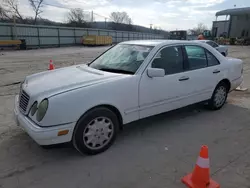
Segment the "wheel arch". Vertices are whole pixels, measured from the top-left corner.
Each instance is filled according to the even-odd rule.
[[[93,108],[96,108],[103,107],[108,109],[115,113],[118,119],[120,128],[122,127],[123,123],[123,118],[120,111],[119,111],[117,107],[113,106],[114,105],[102,104],[104,105],[99,105]]]
[[[117,116],[119,123],[119,128],[122,129],[123,125],[123,118],[120,111],[119,112],[118,108],[112,105],[108,104],[100,104],[102,105],[97,105],[93,107],[92,107],[82,114],[78,119],[76,123],[76,125],[74,129],[74,133],[75,132],[77,125],[81,118],[85,116],[84,115],[88,113],[88,112],[97,108],[106,108],[113,112]]]
[[[229,79],[226,79],[226,78],[222,80],[217,84],[217,86],[222,83],[226,84],[227,86],[228,91],[230,91],[231,85],[231,81],[230,83]]]

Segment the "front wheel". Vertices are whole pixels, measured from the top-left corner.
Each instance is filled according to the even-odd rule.
[[[219,83],[215,89],[213,94],[210,100],[209,101],[209,108],[213,110],[217,110],[221,108],[222,108],[225,103],[227,99],[228,93],[228,89],[229,91],[227,84],[226,85],[223,81],[222,83]]]
[[[113,143],[115,140],[117,133],[119,125],[119,122],[117,117],[115,113],[108,109],[103,107],[99,107],[101,108],[96,108],[91,110],[84,115],[77,123],[73,138],[73,144],[76,149],[80,152],[85,154],[94,155],[103,152],[109,148]]]

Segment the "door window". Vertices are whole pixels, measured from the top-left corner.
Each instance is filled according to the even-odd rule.
[[[187,52],[187,57],[189,65],[189,69],[191,70],[198,69],[202,68],[207,67],[207,62],[205,50],[201,47],[197,46],[185,46],[186,54]]]
[[[207,60],[208,64],[208,66],[214,66],[220,64],[216,57],[211,53],[208,51],[206,51]]]
[[[155,57],[152,63],[152,68],[160,68],[165,70],[165,73],[166,75],[178,73],[183,71],[183,59],[182,50],[181,46],[174,46],[172,47],[167,47],[158,52]]]

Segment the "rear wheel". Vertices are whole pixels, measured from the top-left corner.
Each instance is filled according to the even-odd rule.
[[[227,99],[229,89],[227,84],[224,82],[220,82],[222,83],[219,83],[215,89],[213,94],[208,104],[210,109],[214,110],[218,110],[218,109],[222,108],[225,103]]]
[[[113,143],[115,140],[117,133],[119,125],[119,122],[117,117],[115,113],[108,109],[103,107],[99,107],[101,108],[96,108],[86,113],[78,122],[74,133],[73,142],[75,148],[80,152],[85,154],[94,155],[103,152],[109,148]]]

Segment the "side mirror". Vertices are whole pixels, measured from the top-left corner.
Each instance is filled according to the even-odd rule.
[[[157,77],[164,77],[165,75],[165,70],[164,69],[156,68],[149,68],[148,67],[147,72],[148,77],[152,78]]]

